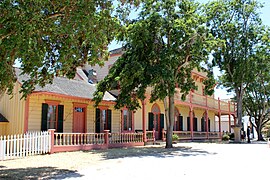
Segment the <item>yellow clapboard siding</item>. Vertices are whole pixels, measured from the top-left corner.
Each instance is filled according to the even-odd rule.
[[[24,114],[25,100],[20,98],[23,96],[19,93],[20,87],[19,83],[16,82],[14,88],[13,92],[14,92],[13,96],[10,96],[6,94],[3,94],[0,98],[0,111],[8,120],[10,122],[5,125],[0,125],[1,126],[6,126],[1,128],[2,129],[4,129],[0,135],[17,134],[19,133],[20,134],[24,132]]]

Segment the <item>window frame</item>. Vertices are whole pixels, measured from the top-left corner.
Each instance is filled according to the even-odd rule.
[[[121,126],[122,124],[121,128],[122,132],[135,132],[134,129],[134,112],[129,110],[129,109],[125,107],[121,109]],[[124,130],[124,111],[127,111],[128,115],[129,118],[129,115],[131,112],[131,130]],[[128,121],[129,123],[130,119],[127,119],[127,123],[128,124],[129,124]],[[128,128],[130,127],[127,125],[127,127]]]
[[[50,126],[50,123],[48,121],[49,120],[48,117],[49,107],[52,106],[56,106],[55,113],[55,128],[54,128],[57,132],[58,126],[58,117],[59,119],[58,114],[58,106],[60,103],[60,101],[52,100],[45,100],[45,102],[48,106],[47,118],[47,129],[51,129],[52,128],[48,127],[48,122],[49,124]]]

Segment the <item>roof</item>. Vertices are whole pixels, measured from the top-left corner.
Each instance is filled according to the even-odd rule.
[[[110,51],[110,55],[121,54],[122,55],[124,51],[123,47],[119,47],[121,48],[114,49]]]
[[[87,82],[83,80],[79,80],[69,79],[65,77],[55,77],[52,84],[48,84],[43,87],[36,85],[35,88],[34,92],[47,92],[65,95],[89,99],[93,99],[93,95],[96,90],[96,86]],[[19,82],[21,83],[25,80],[27,80],[29,76],[25,75],[21,75],[21,70],[17,68],[16,69],[16,74]],[[114,101],[117,99],[110,94],[106,92],[104,96],[103,100],[110,101]]]
[[[9,122],[4,116],[0,113],[0,122]]]

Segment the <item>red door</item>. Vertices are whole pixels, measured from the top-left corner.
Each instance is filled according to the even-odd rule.
[[[85,108],[77,107],[74,108],[74,113],[73,128],[73,132],[78,133],[85,133]]]

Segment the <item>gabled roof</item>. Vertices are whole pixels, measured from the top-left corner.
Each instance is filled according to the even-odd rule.
[[[48,84],[41,88],[38,84],[35,88],[34,92],[47,92],[65,95],[89,99],[93,99],[93,95],[96,90],[96,86],[87,82],[83,80],[79,80],[69,79],[65,77],[55,77],[52,84]],[[17,68],[16,67],[16,72],[17,78],[20,83],[23,83],[23,81],[28,79],[28,75],[21,75],[21,70]],[[117,99],[112,96],[112,95],[106,92],[104,96],[103,100],[109,101],[113,101]]]
[[[0,112],[0,123],[3,122],[9,122]]]

